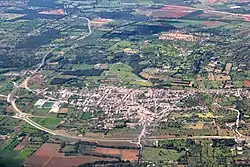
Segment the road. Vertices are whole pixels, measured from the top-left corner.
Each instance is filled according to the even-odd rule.
[[[28,87],[28,83],[29,79],[35,75],[39,70],[41,70],[44,65],[45,65],[47,57],[48,57],[50,53],[51,53],[56,49],[58,48],[52,48],[50,51],[45,54],[40,65],[39,65],[37,69],[35,69],[32,75],[32,76],[26,78],[22,84],[21,86],[22,86],[27,90],[31,92],[33,92],[33,90],[32,90]],[[91,35],[92,34],[91,23],[89,19],[84,17],[85,21],[86,19],[88,23],[87,22],[88,28],[88,34],[85,36],[79,38],[78,40],[74,41],[75,42],[81,39],[83,39]]]
[[[8,96],[0,94],[0,97],[5,98],[9,97]]]
[[[249,14],[243,14],[233,13],[221,11],[217,11],[217,10],[211,8],[211,9],[198,8],[194,7],[183,6],[179,6],[181,7],[192,10],[200,10],[205,12],[206,13],[215,13],[222,14],[226,16],[231,16],[229,15],[234,16],[241,17],[243,18],[247,16],[250,16]]]
[[[182,139],[235,139],[235,137],[233,136],[194,136],[190,137],[181,137],[165,138],[149,138],[148,140],[154,141],[155,140],[172,140],[177,139],[175,140]]]
[[[138,140],[137,145],[140,146],[138,147],[142,149],[141,139],[144,135],[146,129],[147,123],[145,122],[143,126],[142,130],[139,136],[138,135]]]
[[[56,48],[54,48],[52,49],[44,55],[44,56],[41,63],[34,71],[31,76],[27,77],[20,86],[23,87],[27,90],[31,92],[33,92],[33,90],[32,90],[28,87],[28,83],[31,77],[32,77],[37,74],[37,72],[41,69],[43,69],[41,68],[45,65],[47,57],[49,56],[49,54],[53,52]]]
[[[23,83],[19,86],[15,87],[7,97],[7,101],[12,105],[13,109],[16,114],[14,118],[20,119],[24,121],[34,127],[42,131],[44,131],[50,134],[79,140],[92,141],[99,141],[118,142],[128,142],[133,143],[132,139],[119,139],[115,138],[103,139],[99,139],[88,137],[82,137],[70,135],[71,134],[60,133],[42,126],[30,119],[31,116],[32,118],[32,115],[25,113],[22,112],[16,105],[16,95],[20,88],[21,89],[23,85],[27,90],[32,90],[28,88],[28,83],[29,79],[42,69],[46,62],[46,60],[49,54],[55,50],[57,48],[54,48],[45,54],[40,65],[38,67],[33,73],[32,76],[25,78]],[[202,139],[205,138],[232,138],[228,136],[197,136],[195,137],[189,137],[192,138]],[[141,139],[145,132],[146,127],[146,123],[145,123],[141,132],[141,133],[138,138],[138,142],[136,142],[141,148]],[[88,21],[88,26],[89,34],[80,39],[83,39],[87,37],[92,34],[91,26],[90,21],[88,18],[84,18]],[[160,139],[148,139],[151,140],[162,140]]]
[[[119,142],[132,142],[132,140],[120,139],[99,139],[87,137],[82,137],[74,136],[67,134],[59,133],[53,130],[47,128],[41,125],[40,125],[29,118],[30,117],[32,117],[32,115],[25,113],[22,112],[16,105],[16,98],[15,98],[17,93],[22,87],[23,86],[28,90],[29,90],[33,91],[29,88],[28,87],[28,83],[29,79],[42,69],[46,62],[46,60],[49,54],[55,50],[57,48],[54,48],[45,54],[40,65],[39,65],[37,69],[35,69],[31,76],[28,77],[24,79],[24,82],[20,84],[20,86],[15,87],[8,96],[4,96],[2,96],[6,98],[7,97],[7,102],[9,102],[13,108],[14,112],[17,113],[13,117],[24,121],[34,127],[40,130],[48,133],[54,135],[62,136],[63,137],[75,139],[79,140],[94,141],[98,140],[99,141]],[[84,36],[84,38],[92,34],[91,26],[90,21],[88,18],[84,18],[88,21],[88,28],[89,32],[87,36]]]
[[[236,125],[235,129],[234,129],[237,134],[241,137],[245,135],[243,135],[238,131],[240,116],[241,114],[239,110],[235,109],[236,108],[224,107],[222,106],[217,103],[213,103],[213,104],[218,106],[218,107],[226,109],[237,112],[237,116],[235,124]],[[236,139],[236,136],[235,137]]]

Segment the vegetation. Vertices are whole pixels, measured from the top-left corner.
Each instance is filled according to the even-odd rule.
[[[95,153],[96,146],[120,149],[127,149],[137,151],[138,145],[131,143],[114,142],[101,145],[100,139],[118,138],[136,140],[141,136],[142,151],[138,157],[143,166],[171,166],[182,165],[195,167],[208,166],[237,166],[239,160],[247,164],[250,151],[245,142],[238,140],[238,135],[245,139],[250,133],[249,127],[250,119],[250,103],[249,99],[250,77],[249,57],[250,49],[250,17],[244,14],[249,13],[249,2],[217,2],[213,3],[194,0],[158,0],[98,0],[94,1],[56,0],[20,0],[16,1],[0,0],[1,11],[0,16],[0,98],[0,166],[21,166],[44,142],[61,143],[60,151],[69,156],[86,155],[109,158],[115,158],[115,162],[100,162],[82,165],[91,166],[136,166],[134,162],[123,162],[123,158],[129,160],[129,155],[125,158],[122,152],[118,155],[114,155]],[[61,136],[55,136],[39,130],[23,120],[28,117],[38,124],[52,130],[57,130],[67,134],[67,137]],[[40,107],[34,106],[38,99],[53,99],[60,102],[59,113],[49,111],[55,102],[47,102]],[[15,114],[14,108],[6,97],[13,91],[19,89],[14,97],[17,106],[24,114]],[[73,139],[67,139],[71,135],[91,138],[99,143],[83,142],[77,142]],[[13,150],[24,136],[28,137],[24,147],[19,151]],[[227,94],[223,92],[241,87],[240,94]],[[204,139],[212,136],[227,136],[235,139]],[[138,100],[135,91],[141,91],[144,97]],[[202,90],[202,93],[190,93],[186,96],[188,90]],[[106,101],[118,98],[110,105],[106,105]],[[118,94],[114,87],[121,89],[124,93]],[[184,90],[180,97],[176,90]],[[209,93],[213,90],[223,93]],[[111,87],[107,92],[103,87]],[[156,138],[153,143],[148,138]],[[99,88],[100,94],[93,91]],[[158,96],[162,96],[161,100],[157,100]],[[118,110],[124,106],[128,108]],[[131,110],[136,111],[130,115]],[[111,91],[113,96],[108,96]],[[142,133],[145,126],[145,134]],[[125,100],[130,99],[131,103]],[[24,79],[30,77],[28,81]]]
[[[32,118],[32,120],[45,127],[51,129],[55,130],[59,124],[62,120],[62,118],[50,117],[46,118]]]
[[[146,161],[156,161],[154,162],[161,161],[174,161],[178,160],[178,159],[181,155],[181,153],[179,153],[175,150],[166,149],[156,148],[144,148],[143,152],[143,156]]]

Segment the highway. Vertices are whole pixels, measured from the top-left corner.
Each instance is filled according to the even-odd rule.
[[[31,77],[32,77],[37,74],[37,72],[41,69],[43,69],[41,68],[45,65],[47,57],[48,57],[50,53],[51,53],[57,48],[54,48],[52,49],[44,55],[44,56],[41,63],[38,67],[39,68],[35,69],[31,76],[27,77],[20,86],[25,88],[27,90],[31,92],[33,92],[33,90],[32,90],[28,87],[28,83]]]
[[[15,116],[12,117],[19,119],[20,119],[24,121],[34,127],[40,130],[48,133],[54,135],[62,136],[63,137],[75,139],[79,140],[92,141],[100,141],[119,142],[132,142],[132,140],[122,139],[102,139],[100,140],[95,138],[85,137],[81,137],[69,135],[70,134],[59,133],[53,130],[47,128],[37,123],[30,119],[31,116],[32,118],[32,115],[25,113],[22,112],[16,105],[16,95],[19,90],[23,87],[30,91],[33,91],[29,88],[28,87],[28,83],[29,79],[40,71],[45,64],[46,62],[46,60],[49,54],[53,52],[56,48],[54,48],[45,54],[40,65],[39,65],[37,69],[35,69],[31,76],[28,77],[24,79],[24,81],[18,86],[14,88],[8,96],[2,95],[0,95],[6,98],[7,98],[7,102],[11,104],[15,113]],[[90,21],[88,18],[84,18],[88,21],[88,34],[82,38],[80,39],[83,39],[91,35],[92,33]]]

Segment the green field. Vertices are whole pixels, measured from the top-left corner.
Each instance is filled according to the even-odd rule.
[[[41,125],[45,127],[50,129],[55,130],[58,125],[62,120],[62,118],[51,117],[49,118],[32,118],[32,120]]]
[[[73,70],[79,70],[92,69],[93,67],[93,65],[85,64],[74,64],[72,67]]]
[[[29,113],[32,113],[32,115],[40,116],[44,116],[48,113],[49,109],[40,108],[34,107],[30,110],[29,109]]]
[[[81,119],[87,120],[88,119],[92,118],[93,117],[91,113],[83,113],[81,117]]]
[[[13,149],[17,144],[18,146],[19,140],[18,138],[14,138],[9,144],[7,147],[6,146],[4,150],[13,150]]]
[[[19,151],[12,151],[0,150],[0,166],[5,165],[7,164],[8,166],[17,167],[21,166],[22,162],[23,164],[24,159],[15,159],[16,155],[17,157],[19,153]],[[6,166],[3,166],[4,167]]]
[[[24,160],[31,156],[37,149],[33,148],[26,148],[28,147],[25,148],[19,152],[17,156],[14,158],[17,159]]]
[[[26,123],[21,127],[21,131],[24,133],[28,133],[26,134],[31,133],[35,133],[41,131],[36,128],[27,123]]]
[[[43,106],[41,107],[44,108],[52,108],[52,107],[54,104],[54,102],[45,102]]]
[[[179,153],[175,150],[169,149],[153,148],[144,148],[143,151],[143,159],[146,161],[176,161],[181,155],[181,153]]]
[[[141,78],[135,74],[134,75],[133,70],[129,65],[122,63],[117,63],[112,65],[108,74],[109,75],[115,75],[119,78],[124,82],[128,82],[130,84],[134,84],[142,86],[152,86],[152,83]]]
[[[175,19],[167,19],[167,23],[171,25],[179,27],[183,27],[191,25],[193,26],[197,25],[201,25],[202,23],[202,21],[198,20],[185,20],[177,19],[179,20]]]
[[[131,48],[133,45],[134,44],[130,41],[122,40],[124,41],[121,41],[110,47],[109,50],[114,52],[121,51],[126,48]]]

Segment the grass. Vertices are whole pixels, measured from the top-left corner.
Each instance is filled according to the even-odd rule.
[[[62,150],[62,152],[74,152],[75,150],[75,146],[73,145],[66,145]]]
[[[74,64],[72,67],[72,69],[76,70],[80,70],[91,69],[93,68],[93,65],[85,64]]]
[[[121,41],[110,47],[109,50],[115,52],[120,51],[126,48],[129,48],[133,46],[133,43],[132,42],[123,40],[124,41]]]
[[[45,102],[43,106],[41,107],[44,108],[52,108],[52,107],[54,104],[54,102]]]
[[[153,85],[151,82],[143,80],[137,80],[135,81],[131,81],[130,84],[133,84],[146,87],[149,87]]]
[[[28,147],[25,148],[19,152],[19,154],[14,158],[16,159],[25,160],[33,154],[36,150],[37,149],[31,148],[26,148]]]
[[[2,125],[6,123],[7,122],[8,122],[7,118],[8,120],[8,117],[2,115],[0,118],[0,125]]]
[[[16,157],[18,155],[19,151],[14,151],[16,150],[12,151],[0,150],[0,156],[5,158]]]
[[[142,156],[143,154],[143,159],[146,161],[176,161],[181,155],[181,153],[179,153],[175,150],[169,149],[153,148],[144,148],[143,151]]]
[[[30,113],[32,113],[32,115],[39,116],[43,116],[47,115],[47,114],[49,110],[48,109],[38,108],[34,108],[30,110]]]
[[[37,129],[27,123],[26,123],[22,126],[21,131],[24,133],[35,133],[41,131]]]
[[[136,129],[133,129],[125,127],[123,128],[116,128],[110,129],[107,135],[108,136],[118,136],[116,135],[121,136],[134,136],[138,134],[140,134],[141,130],[141,127],[136,127]]]
[[[197,115],[201,118],[214,118],[215,116],[210,112],[206,112],[208,113],[198,113]]]
[[[62,118],[51,117],[49,118],[32,118],[32,120],[41,125],[45,127],[50,129],[55,130],[60,122],[61,122]]]
[[[32,142],[43,142],[44,140],[40,137],[32,137]]]
[[[4,150],[9,144],[10,146],[10,144],[13,140],[10,139],[6,141],[0,141],[0,150]]]
[[[110,70],[115,71],[121,71],[128,72],[132,72],[133,69],[128,65],[123,63],[117,63],[113,65],[112,65],[110,69]]]
[[[174,26],[183,27],[191,25],[193,25],[193,26],[202,24],[202,21],[192,20],[187,20],[177,19],[179,20],[175,19],[167,19],[168,23],[169,24]]]
[[[87,120],[88,119],[92,118],[92,114],[90,113],[83,113],[81,117],[81,119]]]
[[[216,118],[216,116],[214,116],[212,112],[208,112],[204,113],[200,113],[194,114],[189,113],[187,114],[177,115],[177,117],[187,117],[185,118],[190,117],[191,117],[195,115],[199,116],[201,118]]]
[[[4,124],[4,126],[8,126],[15,127],[19,125],[20,125],[21,121],[22,120],[17,119],[9,118],[11,117],[6,117],[7,120]]]
[[[5,148],[4,150],[13,150],[13,149],[17,144],[18,146],[19,140],[20,139],[16,138],[12,140],[10,144],[6,147]]]
[[[211,84],[214,89],[219,89],[219,82],[217,81],[211,81]]]
[[[17,159],[14,158],[19,154],[19,151],[12,150],[14,151],[6,150],[8,151],[4,150],[0,150],[0,154],[1,164],[7,164],[7,166],[14,166],[12,167],[23,166],[21,165],[23,162],[23,160]]]
[[[68,32],[68,34],[66,35],[71,36],[80,36],[85,34],[81,31],[73,30],[71,31],[73,32]]]
[[[238,88],[242,88],[244,84],[243,81],[233,81],[233,84]]]
[[[134,75],[133,70],[129,65],[122,63],[116,63],[118,64],[113,64],[110,69],[109,74],[109,75],[111,74],[116,75],[124,82],[128,82],[130,84],[135,84],[141,86],[152,86],[152,83],[148,81],[144,80],[135,74]]]

